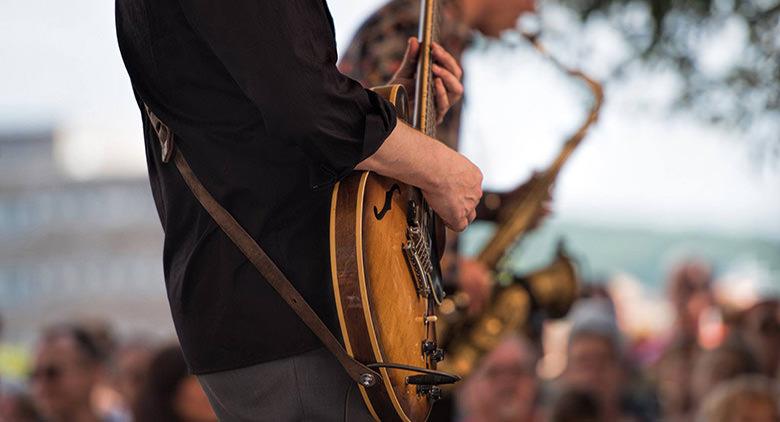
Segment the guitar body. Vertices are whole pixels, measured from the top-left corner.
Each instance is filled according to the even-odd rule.
[[[341,331],[347,352],[362,363],[391,363],[435,370],[435,359],[422,346],[427,341],[435,343],[434,297],[415,277],[413,264],[409,260],[415,253],[403,250],[409,243],[410,221],[426,215],[423,209],[415,209],[413,204],[425,204],[419,189],[371,172],[355,172],[334,186],[332,195],[330,225],[330,246],[332,281]],[[374,387],[359,387],[361,395],[374,418],[383,421],[424,421],[429,414],[433,401],[425,392],[419,392],[418,387],[407,383],[407,376],[416,374],[410,371],[392,368],[378,368],[382,378]],[[390,86],[374,89],[395,105],[400,118],[405,117],[407,100],[403,86]],[[438,272],[438,259],[435,247],[429,259],[436,262],[431,269]],[[436,240],[432,235],[427,246],[432,247]]]

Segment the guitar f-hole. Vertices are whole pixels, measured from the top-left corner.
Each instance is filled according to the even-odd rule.
[[[376,206],[374,206],[374,213],[377,220],[381,221],[384,217],[387,212],[391,210],[392,206],[392,197],[395,192],[400,192],[400,188],[398,184],[393,184],[390,190],[386,191],[385,201],[382,210],[378,210]]]

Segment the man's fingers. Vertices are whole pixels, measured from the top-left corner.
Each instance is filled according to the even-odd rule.
[[[455,224],[449,224],[445,223],[446,226],[452,230],[456,232],[460,232],[464,231],[468,224],[465,219],[464,220]]]
[[[438,65],[434,64],[432,69],[435,76],[442,79],[449,95],[451,103],[456,103],[462,97],[464,90],[462,83],[450,72]]]
[[[440,124],[449,109],[450,105],[450,101],[448,96],[447,91],[441,78],[436,77],[434,81],[435,89],[436,108],[437,114],[437,120]]]
[[[413,78],[415,73],[419,50],[419,43],[416,38],[410,37],[407,42],[407,48],[401,65],[397,74],[397,76],[405,78]]]
[[[444,220],[445,225],[454,231],[459,232],[461,232],[465,230],[469,223],[468,219],[464,217],[460,217],[462,218],[459,218],[455,221],[449,222],[446,220]]]
[[[432,50],[434,61],[438,62],[453,74],[459,81],[462,76],[462,70],[455,58],[440,45],[437,43],[433,43],[433,47]]]
[[[411,37],[409,40],[407,52],[408,52],[408,57],[410,57],[411,61],[416,63],[418,59],[419,53],[419,46],[420,46],[418,41],[415,37]]]
[[[476,218],[476,211],[477,210],[473,209],[469,212],[468,217],[468,221],[469,223],[473,222]]]

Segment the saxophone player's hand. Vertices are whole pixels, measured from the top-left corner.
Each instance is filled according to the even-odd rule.
[[[539,182],[540,173],[534,172],[529,179],[512,190],[504,193],[498,193],[486,192],[483,199],[484,205],[480,207],[478,218],[490,221],[504,222],[512,210],[514,204],[518,203],[528,196],[530,192]],[[545,198],[539,204],[531,224],[530,229],[537,229],[552,213],[552,187],[547,190]]]
[[[471,316],[477,315],[483,310],[490,298],[494,284],[494,280],[490,271],[480,262],[470,258],[461,257],[458,261],[458,270],[457,277],[458,289],[467,295],[468,299],[468,304],[467,313]]]

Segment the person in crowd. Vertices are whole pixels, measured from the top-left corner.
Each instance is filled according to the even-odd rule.
[[[117,335],[111,322],[104,318],[91,317],[78,320],[77,325],[87,333],[93,340],[101,355],[101,369],[99,378],[93,389],[91,397],[92,407],[101,419],[120,422],[128,421],[130,416],[118,391],[114,388],[109,370],[110,359],[115,355],[118,345]]]
[[[34,405],[30,396],[21,386],[11,386],[12,385],[0,385],[0,422],[41,422],[42,419]]]
[[[157,352],[151,360],[146,381],[139,395],[134,407],[135,421],[198,422],[216,422],[217,418],[210,405],[208,399],[196,377],[190,374],[184,359],[181,349],[178,345],[170,345]]]
[[[699,342],[699,331],[701,319],[704,312],[715,305],[712,268],[708,263],[695,259],[688,259],[678,264],[670,273],[667,283],[667,294],[675,315],[674,326],[670,338],[672,342],[677,340]]]
[[[692,369],[700,351],[697,344],[689,339],[678,339],[666,348],[659,359],[652,368],[661,410],[665,421],[672,422],[689,421],[691,413],[695,410],[691,390],[691,379]]]
[[[601,407],[598,398],[591,392],[579,389],[567,389],[557,395],[553,401],[549,411],[549,422],[599,422],[603,420]]]
[[[769,378],[758,375],[744,376],[722,383],[708,395],[700,407],[696,418],[696,422],[776,422],[780,420],[779,401],[780,393],[776,385]]]
[[[580,300],[576,303],[569,316],[572,325],[567,348],[567,365],[560,380],[563,389],[575,389],[592,393],[597,397],[600,408],[601,420],[605,422],[618,421],[637,421],[652,420],[656,414],[652,404],[632,395],[625,381],[626,376],[622,334],[618,327],[614,308],[611,303],[602,298]]]
[[[106,359],[114,354],[118,343],[117,336],[111,321],[105,318],[93,317],[89,318],[80,319],[75,323],[89,335],[98,349],[101,356]]]
[[[774,378],[780,369],[780,282],[777,275],[760,265],[754,264],[738,267],[722,276],[715,285],[716,297],[722,308],[731,332],[730,337],[736,337],[746,345],[756,358],[760,371],[766,376]]]
[[[154,349],[151,343],[144,339],[139,338],[121,343],[118,347],[111,361],[111,384],[122,400],[123,404],[123,408],[129,411],[133,404],[137,402],[139,396],[148,376],[149,367],[154,355]]]
[[[780,368],[780,299],[775,297],[768,297],[760,300],[741,314],[737,325],[738,331],[757,358],[762,373],[767,376],[776,377]]]
[[[701,403],[704,398],[721,383],[743,375],[754,374],[758,373],[759,367],[754,357],[746,346],[736,338],[734,338],[715,349],[703,351],[696,360],[693,367],[691,382],[691,393],[694,403]]]
[[[93,408],[91,398],[95,386],[100,379],[102,356],[100,347],[86,330],[76,325],[57,325],[44,330],[35,348],[33,360],[33,368],[29,378],[34,404],[48,422],[96,422],[102,420]]]
[[[534,421],[541,421],[538,409],[539,381],[536,372],[538,354],[533,345],[525,338],[513,335],[506,338],[493,350],[483,358],[479,365],[456,394],[457,407],[463,421],[469,422]]]

